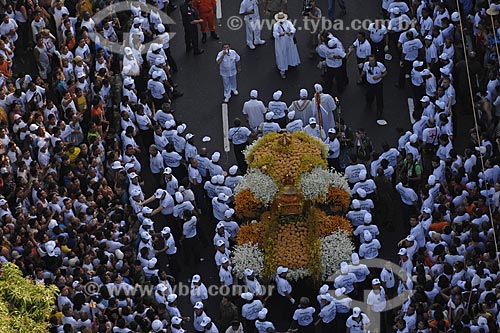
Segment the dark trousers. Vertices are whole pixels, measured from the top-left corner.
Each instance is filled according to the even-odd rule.
[[[200,256],[200,249],[199,245],[200,241],[198,237],[199,236],[196,236],[192,238],[185,238],[183,242],[184,259],[184,263],[187,265],[193,264],[195,265],[199,262]]]
[[[376,57],[377,61],[383,63],[385,62],[385,50],[384,52],[385,44],[385,38],[380,41],[381,42],[376,43],[372,41],[370,41],[372,52]]]
[[[411,70],[413,61],[404,60],[403,62],[403,66],[401,67],[400,68],[398,83],[399,87],[404,87],[405,85],[406,80],[405,75],[409,74]]]
[[[333,84],[333,80],[336,80],[337,86],[338,91],[341,92],[344,90],[345,86],[344,79],[342,71],[342,67],[335,68],[331,67],[327,67],[327,69],[325,77],[325,85],[326,91],[328,94],[332,94]]]
[[[243,153],[247,146],[247,142],[242,144],[233,144],[234,152],[238,167],[239,170],[241,174],[245,174],[248,166],[246,162],[245,157]]]
[[[327,323],[322,322],[321,331],[323,333],[328,333],[335,332],[335,320],[331,321],[333,322]]]
[[[383,99],[383,85],[382,80],[381,82],[374,84],[368,84],[366,95],[366,102],[370,107],[374,100],[376,98],[377,117],[381,117],[382,116],[384,104]]]
[[[416,86],[412,84],[413,97],[414,99],[415,110],[422,110],[422,106],[420,101],[421,99],[425,94],[425,89],[424,85],[418,86]]]
[[[199,45],[198,30],[196,25],[194,29],[191,27],[185,28],[185,37],[186,51],[190,51],[192,48],[196,52],[200,51],[199,50]]]

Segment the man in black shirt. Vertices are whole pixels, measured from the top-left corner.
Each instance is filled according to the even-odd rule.
[[[204,50],[199,48],[198,43],[199,43],[198,36],[198,25],[204,21],[199,18],[199,14],[197,10],[192,7],[192,0],[186,0],[184,4],[180,6],[185,33],[186,53],[194,49],[195,56],[204,52]]]

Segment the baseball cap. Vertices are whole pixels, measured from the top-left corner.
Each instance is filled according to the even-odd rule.
[[[176,316],[172,317],[171,320],[172,324],[177,325],[181,324],[182,320],[182,319]]]
[[[241,294],[241,298],[247,301],[249,301],[253,299],[253,294],[249,292],[246,292]]]
[[[274,116],[274,113],[272,112],[267,112],[265,116],[265,119],[268,120],[272,120]]]
[[[223,193],[219,193],[218,198],[217,196],[218,200],[222,200],[221,201],[225,202],[230,198],[227,195]]]
[[[355,307],[354,309],[353,307],[353,315],[354,317],[358,317],[361,313],[361,309],[359,307]]]
[[[194,276],[193,274],[192,281],[193,283],[197,283],[201,281],[201,279],[200,275],[196,274]]]
[[[352,206],[355,210],[356,209],[360,208],[360,204],[359,200],[355,199],[352,202]]]
[[[195,303],[194,308],[197,309],[203,309],[204,306],[202,302],[199,301]]]
[[[168,227],[164,227],[161,232],[163,235],[169,234],[171,231],[172,230]]]
[[[363,220],[365,224],[370,224],[372,221],[372,215],[370,213],[366,213],[364,216],[364,220]]]
[[[277,269],[277,274],[280,275],[280,274],[288,272],[288,268],[287,267],[279,266]]]
[[[244,270],[244,275],[246,276],[250,276],[255,272],[251,269],[248,268]]]
[[[163,174],[172,174],[172,169],[170,167],[166,167],[164,170]]]
[[[221,239],[219,239],[216,243],[217,248],[218,247],[223,246],[225,246],[225,242]]]
[[[194,134],[191,133],[187,133],[185,137],[186,140],[188,140],[194,137]]]
[[[317,124],[317,122],[315,118],[314,117],[310,117],[308,122],[310,123],[308,124]]]
[[[407,250],[406,248],[402,248],[398,251],[398,255],[405,255],[407,254]]]
[[[424,96],[420,99],[420,102],[430,102],[430,100],[429,96],[426,95]]]
[[[374,285],[381,284],[380,280],[378,278],[374,278],[372,281],[372,285]]]
[[[161,189],[157,189],[154,194],[157,199],[161,198],[165,192],[165,191]]]
[[[335,128],[330,128],[329,130],[328,128],[328,133],[335,134],[336,134],[336,132]]]
[[[269,311],[265,308],[261,309],[258,313],[258,318],[262,320],[265,319],[268,312]]]

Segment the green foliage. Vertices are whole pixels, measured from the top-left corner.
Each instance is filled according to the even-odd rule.
[[[8,263],[1,266],[0,271],[0,332],[5,333],[43,333],[47,332],[48,321],[55,298],[59,291],[56,286],[51,286],[47,287],[37,283],[30,279],[23,277],[21,272],[15,264]]]

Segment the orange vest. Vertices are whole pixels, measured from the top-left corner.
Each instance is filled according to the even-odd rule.
[[[216,5],[216,0],[194,0],[193,3],[193,7],[198,10],[200,14],[205,14],[214,12],[213,11],[213,9]]]

